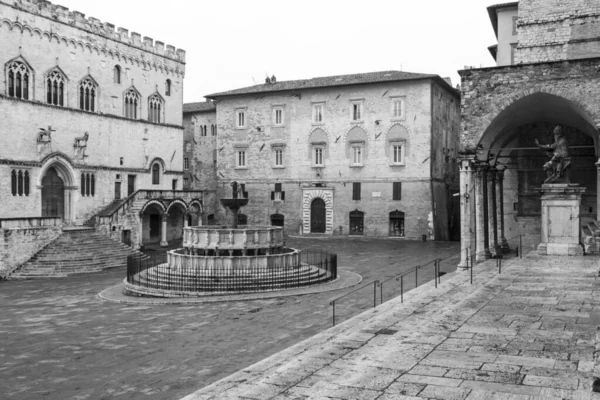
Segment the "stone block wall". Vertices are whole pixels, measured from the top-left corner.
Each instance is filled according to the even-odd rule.
[[[570,59],[587,58],[600,56],[600,4],[595,0],[521,0],[519,4],[519,43],[515,57],[515,63],[532,63]]]
[[[60,236],[62,232],[62,226],[44,226],[21,228],[0,228],[0,279],[4,278],[11,272],[19,266],[27,261],[37,253]]]

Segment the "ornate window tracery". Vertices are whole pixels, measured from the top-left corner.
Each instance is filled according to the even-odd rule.
[[[7,64],[8,96],[20,99],[28,100],[30,96],[29,95],[30,80],[31,72],[24,62],[14,61]]]
[[[125,94],[124,99],[124,106],[125,108],[124,113],[126,118],[134,119],[138,119],[139,96],[138,92],[133,88],[128,90]]]
[[[64,102],[66,85],[66,80],[62,73],[57,70],[53,70],[47,75],[46,80],[46,99],[48,104],[60,106],[64,106]]]
[[[80,108],[81,110],[93,112],[97,109],[95,105],[97,94],[97,86],[95,82],[90,78],[86,78],[81,82],[79,86]]]
[[[158,94],[154,94],[149,98],[148,103],[148,118],[150,122],[161,123],[163,107],[163,101]]]

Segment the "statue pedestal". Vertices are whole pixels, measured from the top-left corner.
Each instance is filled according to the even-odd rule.
[[[580,207],[582,194],[587,189],[576,184],[563,183],[561,184],[545,184],[539,189],[541,193],[542,210],[541,227],[541,242],[538,247],[538,255],[567,255],[572,256],[583,255],[583,249],[580,243],[580,234],[581,230],[580,221]]]

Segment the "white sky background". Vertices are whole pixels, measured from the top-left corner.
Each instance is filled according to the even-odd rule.
[[[486,47],[497,43],[486,9],[489,5],[502,3],[506,0],[308,0],[291,2],[270,0],[217,0],[207,1],[171,0],[167,2],[148,0],[105,0],[98,2],[71,0],[52,0],[52,2],[116,25],[185,50],[187,54],[184,94],[184,102],[202,101],[207,94],[263,83],[266,76],[276,75],[278,80],[308,79],[313,77],[388,70],[430,73],[451,77],[454,87],[460,81],[456,71],[467,65],[486,66],[496,65]]]

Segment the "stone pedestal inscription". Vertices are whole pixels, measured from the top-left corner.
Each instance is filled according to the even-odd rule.
[[[542,194],[542,209],[541,242],[538,248],[538,254],[543,255],[583,255],[583,249],[580,243],[580,234],[581,230],[580,213],[581,196],[585,192],[586,188],[581,187],[577,184],[566,184],[544,184],[540,190]]]

